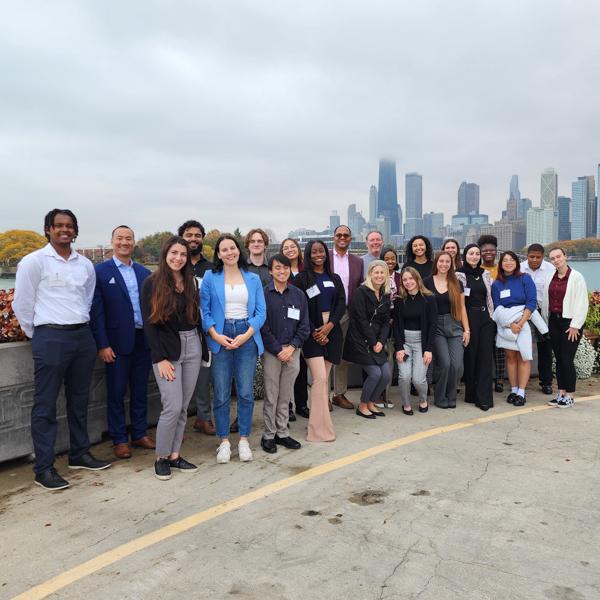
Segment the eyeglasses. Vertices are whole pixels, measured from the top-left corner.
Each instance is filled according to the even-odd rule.
[[[335,236],[337,238],[350,238],[351,236],[350,234],[344,233],[336,233]]]

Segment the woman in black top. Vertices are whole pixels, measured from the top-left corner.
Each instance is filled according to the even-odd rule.
[[[367,375],[363,385],[360,402],[355,414],[371,420],[378,416],[385,416],[375,405],[391,380],[391,370],[387,360],[385,347],[390,331],[390,300],[388,267],[383,260],[374,260],[369,264],[365,280],[354,293],[350,307],[349,327],[344,347],[343,358],[348,361],[360,365]]]
[[[430,241],[426,236],[418,235],[410,239],[406,246],[406,261],[402,268],[409,267],[416,269],[423,280],[431,275],[433,264],[433,249]]]
[[[171,469],[187,472],[195,472],[198,468],[184,459],[179,454],[187,418],[187,409],[197,382],[202,357],[201,340],[201,320],[198,302],[199,298],[198,289],[189,258],[189,245],[182,237],[173,236],[163,244],[158,267],[143,283],[141,298],[141,305],[144,321],[144,328],[152,356],[153,370],[161,396],[162,409],[157,426],[155,476],[161,480],[171,479]]]
[[[471,335],[469,343],[464,352],[464,368],[465,402],[473,403],[484,412],[493,407],[492,374],[493,351],[495,339],[495,325],[491,317],[493,313],[493,304],[491,294],[491,288],[492,280],[489,272],[481,267],[481,255],[479,247],[475,244],[468,244],[463,251],[463,265],[456,275],[463,285],[466,308]]]
[[[425,287],[417,270],[411,267],[405,267],[401,274],[401,285],[398,290],[398,295],[394,302],[393,315],[395,355],[398,365],[399,376],[398,385],[404,414],[413,415],[410,399],[410,387],[412,381],[419,397],[419,412],[428,412],[427,391],[427,370],[432,360],[433,343],[437,319],[437,308],[434,295]]]
[[[464,347],[468,345],[470,337],[469,325],[464,300],[462,285],[455,275],[452,256],[446,252],[440,252],[435,259],[431,278],[427,278],[424,283],[433,292],[436,297],[438,312],[436,333],[434,341],[434,381],[435,385],[434,404],[440,408],[456,408],[457,385],[462,375]]]
[[[339,323],[346,310],[346,300],[343,284],[339,276],[333,273],[330,267],[329,256],[326,245],[320,240],[311,240],[306,244],[304,268],[294,279],[293,284],[303,290],[307,294],[311,336],[303,345],[303,354],[313,379],[310,395],[310,408],[307,441],[334,441],[335,433],[329,412],[329,394],[328,381],[332,365],[340,363],[342,352],[343,338]]]

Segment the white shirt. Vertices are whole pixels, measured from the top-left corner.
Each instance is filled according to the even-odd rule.
[[[225,283],[225,319],[244,319],[248,318],[248,290],[245,283],[232,286]]]
[[[550,278],[554,275],[556,269],[552,264],[547,261],[543,260],[542,261],[539,268],[535,271],[530,268],[527,259],[520,264],[520,272],[528,273],[532,278],[536,287],[538,308],[542,305],[546,280]]]
[[[72,250],[68,260],[63,259],[49,243],[44,248],[26,255],[19,263],[16,276],[15,295],[12,306],[22,329],[30,339],[33,335],[33,327],[48,324],[57,324],[61,325],[87,323],[90,319],[89,315],[94,292],[96,279],[93,265],[88,259]]]

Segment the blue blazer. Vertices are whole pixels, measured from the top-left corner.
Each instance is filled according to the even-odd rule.
[[[200,303],[202,314],[202,326],[206,333],[213,325],[218,334],[223,334],[225,318],[225,303],[224,272],[207,271],[203,278],[200,293]],[[264,349],[260,330],[266,319],[266,306],[263,289],[260,279],[256,274],[242,270],[241,272],[248,291],[248,320],[254,331],[253,338],[258,348],[259,355],[263,355]],[[213,340],[211,336],[207,335],[207,340],[210,351],[216,354],[223,347]]]
[[[133,308],[125,282],[118,268],[112,259],[96,265],[96,285],[90,315],[90,325],[99,350],[110,346],[116,354],[132,354],[135,343],[135,328]],[[151,273],[148,269],[133,261],[133,268],[137,279],[140,302],[143,282]],[[110,283],[111,279],[115,283]]]

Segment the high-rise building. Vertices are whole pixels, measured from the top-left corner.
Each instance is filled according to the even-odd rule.
[[[375,223],[377,216],[377,207],[378,195],[376,186],[372,185],[369,190],[369,222]]]
[[[405,204],[406,216],[405,237],[409,238],[415,235],[423,235],[422,198],[422,176],[415,172],[406,174],[405,179]]]
[[[587,189],[586,212],[586,237],[596,237],[597,229],[597,201],[595,193],[595,181],[594,176],[587,176],[587,183],[588,187]]]
[[[518,213],[521,207],[521,197],[519,187],[519,182],[518,175],[514,174],[511,178],[509,186],[509,201],[512,200],[515,202],[518,210],[517,218],[524,218],[524,215]]]
[[[423,234],[430,238],[443,238],[442,230],[444,225],[444,213],[429,212],[423,215]]]
[[[553,168],[546,168],[541,175],[541,183],[540,206],[542,208],[557,210],[557,174]]]
[[[558,218],[557,211],[547,208],[539,208],[535,207],[528,210],[526,217],[526,244],[529,245],[534,243],[538,243],[545,245],[552,243],[558,239]]]
[[[381,159],[379,162],[379,179],[377,193],[377,217],[383,217],[389,219],[390,223],[391,234],[396,234],[400,233],[398,218],[398,205],[396,175],[396,164],[394,160]]]
[[[459,185],[457,213],[467,215],[473,212],[478,215],[479,211],[479,186],[474,183],[469,183],[464,181]]]
[[[332,210],[332,213],[329,218],[329,230],[332,235],[336,227],[340,225],[340,217],[337,212],[336,210]]]
[[[403,213],[402,208],[400,202],[398,205],[398,214],[399,228],[399,232],[397,235],[403,236],[403,230],[404,232],[403,224],[404,222],[403,217]]]
[[[506,211],[505,220],[514,221],[519,219],[518,212],[519,214],[519,201],[515,199],[512,195],[507,202],[507,207]]]
[[[498,250],[502,251],[509,250],[518,250],[524,248],[526,244],[526,225],[522,222],[506,223],[496,222],[495,225],[488,224],[480,226],[480,235],[493,235],[497,237],[498,241]]]
[[[597,183],[597,192],[596,196],[598,212],[597,210],[597,228],[596,237],[600,238],[600,163],[598,164]]]
[[[576,240],[586,237],[586,222],[588,198],[588,192],[589,186],[587,176],[578,177],[577,181],[572,183],[571,223],[571,239]]]
[[[347,223],[352,233],[354,239],[356,240],[360,239],[360,235],[362,231],[366,224],[366,222],[360,211],[356,211],[356,204],[350,204],[348,207],[348,216]]]
[[[527,212],[532,206],[532,201],[528,198],[524,197],[520,200],[518,212],[519,218],[525,220]]]
[[[571,228],[570,215],[571,201],[570,197],[560,196],[558,198],[558,240],[571,240]]]

